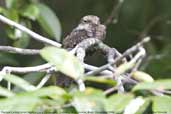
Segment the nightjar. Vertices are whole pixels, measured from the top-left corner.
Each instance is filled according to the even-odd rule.
[[[101,25],[100,20],[97,16],[91,15],[87,15],[89,16],[84,16],[81,20],[78,26],[74,29],[73,30],[63,41],[63,48],[67,49],[71,49],[73,48],[79,43],[83,40],[89,38],[96,38],[102,41],[103,40],[105,39],[106,32],[106,28],[102,23]],[[61,75],[57,77],[57,85],[64,87],[68,86],[74,81],[68,77],[67,77],[63,74],[61,74]]]
[[[63,41],[63,47],[67,49],[69,48],[73,48],[79,43],[83,40],[89,38],[96,38],[100,40],[104,40],[105,38],[106,32],[106,28],[102,23],[101,25],[100,20],[97,16],[91,15],[87,15],[89,16],[84,16],[81,20],[79,25],[74,29],[73,30]]]

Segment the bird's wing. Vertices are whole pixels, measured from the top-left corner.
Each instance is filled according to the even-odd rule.
[[[74,29],[71,33],[71,34],[66,37],[63,41],[63,47],[66,48],[73,48],[84,39],[88,38],[87,33],[87,31],[83,29],[82,30]]]

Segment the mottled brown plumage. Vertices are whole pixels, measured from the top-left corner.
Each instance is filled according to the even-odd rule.
[[[79,25],[74,29],[73,30],[63,41],[63,48],[67,49],[71,49],[73,48],[79,43],[83,40],[89,38],[96,38],[100,40],[104,40],[106,33],[106,27],[104,25],[100,24],[100,21],[98,17],[97,16],[89,15],[88,16],[84,16],[81,20]],[[57,85],[64,87],[68,86],[73,82],[71,78],[67,77],[63,74],[59,74],[61,75],[57,77]],[[91,54],[91,51],[90,52]]]
[[[106,27],[100,23],[100,21],[98,17],[93,15],[87,15],[89,16],[84,16],[81,20],[79,25],[74,29],[73,30],[63,41],[63,47],[66,48],[73,48],[79,43],[83,40],[89,38],[96,38],[102,40],[105,38],[106,32]]]

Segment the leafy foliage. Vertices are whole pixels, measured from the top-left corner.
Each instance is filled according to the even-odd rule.
[[[40,53],[42,57],[50,63],[55,65],[56,66],[56,70],[59,71],[60,71],[65,74],[71,77],[76,80],[82,77],[84,72],[84,70],[82,66],[78,60],[73,55],[69,53],[65,50],[64,49],[60,49],[53,47],[44,47],[46,48],[42,49]]]
[[[149,35],[152,37],[152,41],[146,46],[148,55],[141,68],[144,71],[136,71],[132,73],[131,77],[137,80],[140,83],[126,86],[126,93],[122,94],[115,93],[115,91],[107,95],[105,94],[105,90],[112,87],[117,86],[117,82],[111,79],[95,76],[84,77],[84,70],[82,64],[71,54],[66,50],[48,46],[42,49],[41,49],[40,56],[24,56],[0,52],[0,64],[1,68],[6,65],[15,66],[30,66],[42,64],[46,61],[55,66],[56,70],[59,71],[75,80],[82,79],[86,82],[88,82],[86,90],[84,92],[80,92],[74,84],[69,88],[65,88],[59,87],[53,84],[56,80],[53,75],[45,86],[39,89],[36,86],[45,75],[44,73],[17,74],[6,74],[0,73],[0,77],[2,78],[0,89],[0,110],[3,111],[16,112],[20,111],[27,112],[49,112],[60,113],[64,112],[71,113],[91,112],[96,113],[120,113],[129,114],[128,112],[134,111],[135,114],[166,113],[171,113],[171,98],[170,94],[171,86],[171,64],[170,40],[171,32],[170,34],[171,23],[170,25],[171,13],[170,0],[143,0],[139,1],[135,0],[124,0],[124,2],[116,17],[113,21],[107,28],[107,37],[105,42],[121,52],[128,48],[136,41],[143,36]],[[62,36],[66,36],[73,28],[83,15],[92,14],[99,16],[102,22],[104,22],[110,13],[113,6],[113,4],[118,4],[112,0],[107,1],[91,0],[73,0],[52,0],[6,0],[0,4],[0,14],[45,36],[49,37],[53,40],[60,41],[62,40]],[[9,45],[17,47],[28,48],[42,48],[42,44],[40,44],[31,39],[28,35],[15,28],[13,28],[4,24],[0,24],[0,45]],[[90,63],[101,64],[105,62],[97,55],[88,60]],[[127,62],[118,68],[122,69],[117,74],[122,74],[122,70],[129,70]],[[8,90],[5,83],[7,82],[12,84],[12,90]],[[151,93],[154,93],[160,95],[163,91],[167,94],[162,94],[162,96],[156,96]]]

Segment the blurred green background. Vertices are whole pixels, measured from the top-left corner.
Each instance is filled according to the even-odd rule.
[[[171,37],[170,39],[171,33],[171,0],[124,0],[123,4],[121,5],[120,10],[117,11],[117,15],[113,22],[107,26],[107,34],[106,38],[105,43],[117,49],[121,52],[123,52],[128,48],[133,45],[141,39],[145,35],[149,35],[153,40],[144,47],[147,48],[148,54],[142,65],[141,69],[152,75],[156,79],[163,78],[167,78],[171,76]],[[113,6],[117,6],[118,2],[117,0],[52,0],[13,0],[0,0],[0,13],[13,20],[26,26],[36,32],[42,35],[52,38],[53,40],[62,41],[63,38],[72,31],[73,28],[77,26],[81,17],[85,16],[90,14],[99,16],[102,23],[105,22],[108,17],[112,12]],[[10,45],[18,47],[27,48],[41,48],[44,46],[42,44],[29,38],[28,34],[17,32],[17,30],[8,26],[4,24],[0,23],[0,45]],[[45,62],[38,56],[23,56],[14,54],[0,53],[0,66],[8,65],[15,66],[31,66]],[[89,63],[100,65],[104,64],[105,62],[102,56],[98,55],[100,57],[94,56],[88,59]],[[115,22],[117,18],[117,23]],[[54,13],[56,16],[55,18]]]

